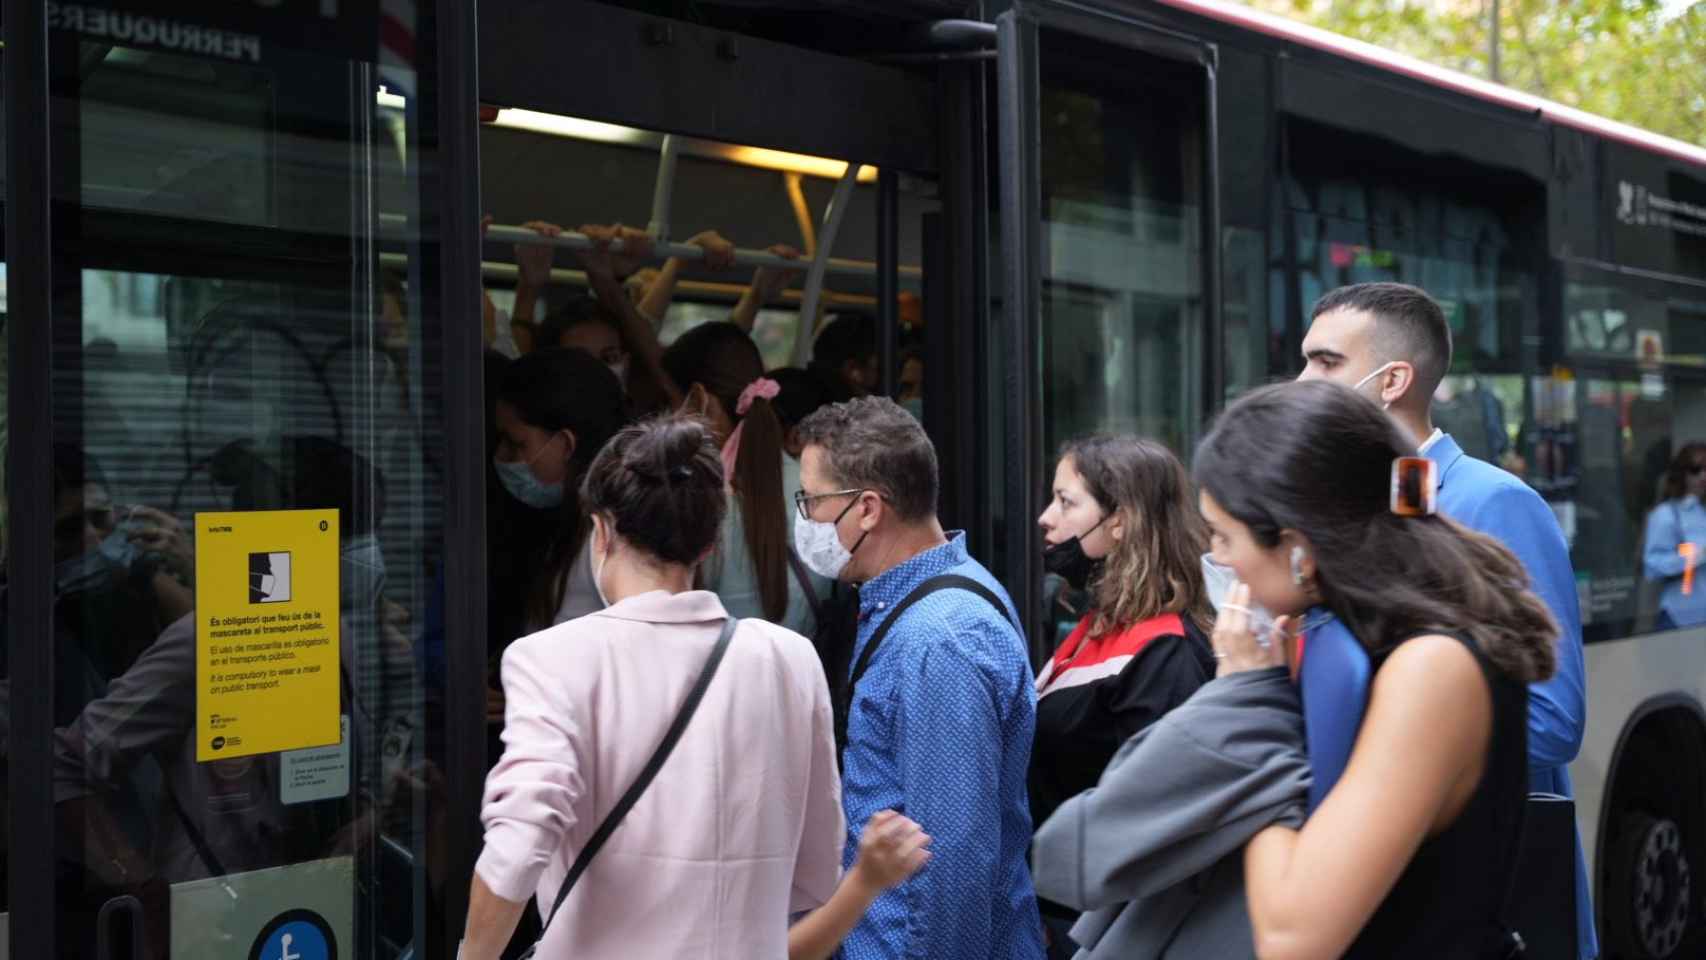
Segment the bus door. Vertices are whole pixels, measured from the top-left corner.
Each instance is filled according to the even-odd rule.
[[[443,738],[430,729],[423,693],[435,683],[415,644],[434,601],[431,574],[446,551],[444,353],[438,307],[440,194],[421,177],[438,163],[436,61],[460,39],[437,31],[433,2],[85,3],[7,6],[7,216],[11,223],[8,337],[4,610],[10,896],[0,955],[78,958],[405,957],[424,951],[445,893],[442,875],[428,879],[426,850],[442,848]],[[381,246],[413,262],[416,273],[381,282]]]
[[[732,411],[743,384],[767,371],[784,393],[770,402],[783,427],[783,496],[777,504],[742,504],[743,508],[784,510],[783,534],[791,530],[799,461],[787,433],[815,405],[869,393],[890,395],[924,421],[943,444],[969,410],[955,406],[926,340],[943,326],[933,289],[943,234],[935,71],[823,52],[824,10],[748,18],[708,9],[693,23],[600,3],[494,0],[481,4],[479,184],[484,215],[481,274],[490,308],[486,328],[488,405],[515,357],[561,347],[585,349],[618,373],[614,381],[587,372],[577,390],[622,392],[632,416],[682,408],[688,388],[700,382]],[[485,670],[449,676],[497,694],[502,648],[539,624],[525,585],[540,566],[540,525],[496,475],[489,476]],[[798,566],[785,570],[789,596],[779,609],[771,606],[776,581],[738,564],[744,530],[730,527],[704,570],[705,586],[716,591],[734,616],[766,616],[810,637],[816,616],[802,582],[821,598],[830,585]],[[709,350],[670,351],[681,338],[708,325],[733,322],[755,343],[762,365],[745,373],[715,369],[714,358],[741,351],[725,339]],[[501,720],[472,713],[451,718],[451,726],[497,762]],[[571,558],[558,617],[584,614]],[[619,256],[599,258],[593,242],[619,227],[630,230]],[[648,342],[665,350],[662,376],[643,361]]]
[[[1082,612],[1083,600],[1042,576],[1036,518],[1046,504],[1054,451],[1074,436],[1095,431],[1127,431],[1158,439],[1185,458],[1219,395],[1220,249],[1219,237],[1216,52],[1213,45],[1076,4],[1044,2],[1021,4],[998,18],[998,102],[1001,258],[1006,267],[995,334],[1003,390],[997,451],[1002,555],[997,570],[1027,614],[1036,659],[1051,653]]]

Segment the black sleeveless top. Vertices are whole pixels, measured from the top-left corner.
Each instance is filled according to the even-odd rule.
[[[1393,888],[1344,956],[1356,960],[1453,960],[1503,956],[1501,914],[1518,847],[1521,822],[1528,792],[1527,733],[1527,687],[1495,667],[1470,636],[1455,635],[1475,656],[1492,697],[1492,732],[1482,778],[1462,811],[1442,833],[1423,842]],[[1373,656],[1372,668],[1377,673],[1397,644]]]

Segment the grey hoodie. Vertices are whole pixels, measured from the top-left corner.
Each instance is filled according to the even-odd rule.
[[[1037,831],[1033,847],[1033,876],[1038,895],[1085,912],[1071,932],[1080,960],[1254,957],[1254,948],[1243,889],[1242,848],[1253,835],[1273,823],[1297,827],[1304,821],[1309,776],[1299,695],[1282,667],[1214,679],[1185,702],[1122,745],[1096,787],[1064,803]]]

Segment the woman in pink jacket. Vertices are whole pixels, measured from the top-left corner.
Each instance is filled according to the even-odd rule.
[[[806,638],[759,620],[740,621],[698,707],[659,772],[579,879],[539,941],[539,958],[679,958],[777,960],[790,956],[788,918],[836,901],[800,925],[793,956],[808,956],[835,940],[845,917],[861,914],[875,887],[894,882],[923,863],[927,838],[894,814],[838,892],[843,825],[828,689],[814,649]],[[485,842],[473,879],[463,959],[497,960],[529,899],[537,896],[545,918],[576,856],[652,755],[692,689],[728,618],[715,594],[693,590],[693,570],[715,541],[726,509],[720,454],[709,432],[699,421],[672,417],[626,428],[598,455],[583,481],[582,500],[592,518],[592,575],[605,609],[522,639],[506,650],[502,672],[506,697],[503,757],[487,778],[483,811]]]

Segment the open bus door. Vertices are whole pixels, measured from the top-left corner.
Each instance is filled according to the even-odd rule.
[[[1206,417],[1218,403],[1221,382],[1220,235],[1216,48],[1210,43],[1118,15],[1066,3],[1034,2],[1017,5],[997,19],[1001,255],[1005,271],[994,335],[1002,383],[999,435],[1003,546],[994,566],[1027,616],[1035,661],[1052,651],[1074,618],[1042,575],[1036,517],[1043,509],[1053,451],[1073,436],[1092,431],[1129,431],[1160,439],[1186,459]]]

